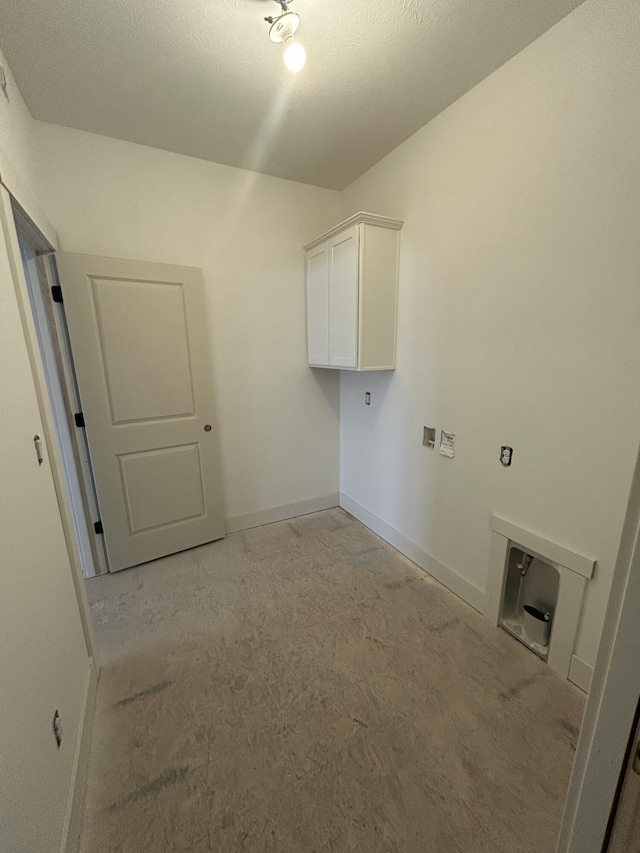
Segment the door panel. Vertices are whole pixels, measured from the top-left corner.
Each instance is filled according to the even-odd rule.
[[[122,424],[165,417],[194,415],[194,394],[189,358],[189,344],[182,285],[178,283],[118,281],[93,278],[91,282],[91,292],[100,335],[101,357],[105,369],[113,423]],[[162,383],[156,380],[161,375]]]
[[[60,253],[57,261],[104,532],[111,570],[118,570],[224,536],[224,524],[218,442],[214,413],[212,379],[201,272],[194,268]]]
[[[203,481],[198,444],[193,444],[124,455],[119,457],[123,486],[131,534],[167,524],[204,516],[205,510],[205,500],[202,485]],[[153,494],[153,500],[147,500],[147,493]]]
[[[324,365],[329,364],[329,255],[327,244],[312,250],[307,259],[307,307],[308,329],[308,364]]]
[[[330,294],[330,365],[357,368],[358,316],[358,227],[355,226],[334,239],[331,245]]]

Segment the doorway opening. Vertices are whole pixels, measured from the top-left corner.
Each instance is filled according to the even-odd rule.
[[[62,460],[64,483],[70,504],[74,535],[84,577],[89,578],[109,572],[109,568],[103,537],[93,528],[100,517],[88,446],[81,419],[74,416],[81,413],[78,390],[63,305],[52,300],[52,287],[58,286],[57,275],[50,244],[15,200],[12,205],[21,256],[46,384],[52,411],[56,438]]]

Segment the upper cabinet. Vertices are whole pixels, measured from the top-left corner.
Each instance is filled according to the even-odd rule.
[[[368,213],[358,213],[306,246],[308,361],[310,366],[358,370],[388,370],[395,369],[396,315],[400,231],[404,222]]]

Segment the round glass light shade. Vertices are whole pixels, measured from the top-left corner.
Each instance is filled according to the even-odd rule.
[[[295,73],[299,72],[304,67],[307,57],[305,48],[302,45],[291,40],[284,50],[284,63],[289,70]]]

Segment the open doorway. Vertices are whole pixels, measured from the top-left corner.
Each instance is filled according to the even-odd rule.
[[[56,293],[57,281],[55,267],[52,261],[52,247],[22,209],[14,201],[13,210],[21,256],[54,423],[56,437],[62,461],[64,485],[69,498],[74,533],[84,577],[89,578],[109,572],[107,557],[102,535],[93,527],[100,517],[87,443],[82,424],[77,386],[63,307],[51,297]]]
[[[74,539],[84,578],[120,570],[221,538],[225,533],[221,471],[214,405],[208,331],[204,315],[204,291],[201,271],[196,268],[56,252],[16,203],[12,208],[16,229],[16,263],[22,264],[28,301],[24,308],[34,319],[33,337],[42,371],[42,384],[52,409],[51,431],[59,452],[58,489],[68,506],[68,536]]]

